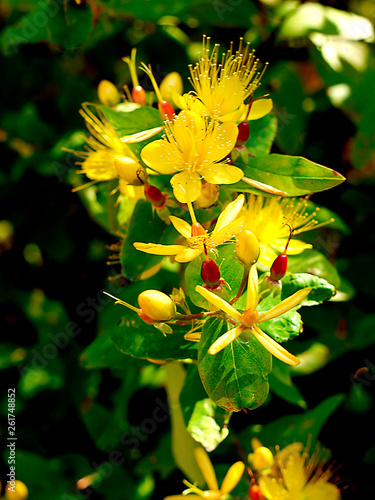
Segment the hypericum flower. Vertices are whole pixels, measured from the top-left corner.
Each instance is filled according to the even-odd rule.
[[[191,76],[190,81],[199,100],[203,103],[206,113],[210,116],[218,118],[222,121],[231,120],[238,121],[244,111],[244,101],[259,87],[266,65],[262,72],[258,72],[258,66],[259,60],[255,58],[255,52],[249,50],[249,44],[243,45],[243,39],[240,38],[239,48],[234,52],[232,42],[230,49],[219,59],[219,51],[220,45],[216,43],[210,55],[210,38],[203,35],[202,54],[200,60],[194,67],[190,65]]]
[[[294,443],[279,452],[275,455],[276,471],[269,473],[261,473],[258,482],[262,493],[267,500],[337,500],[341,498],[340,491],[338,487],[330,481],[332,478],[332,472],[329,468],[325,468],[324,450],[318,448],[310,457],[306,451],[301,454],[302,443]]]
[[[169,217],[176,230],[186,239],[186,245],[181,245],[177,244],[173,245],[167,245],[137,242],[133,244],[135,248],[146,253],[161,255],[174,255],[177,262],[185,263],[192,260],[208,250],[213,249],[231,239],[240,231],[243,223],[243,218],[236,219],[241,209],[244,202],[244,195],[240,194],[233,202],[229,203],[220,215],[213,231],[209,233],[197,221],[190,201],[188,205],[192,221],[192,225],[188,224],[185,220],[172,216]]]
[[[174,120],[166,122],[166,135],[164,139],[151,142],[142,149],[141,158],[147,166],[162,174],[175,174],[171,179],[174,195],[179,202],[184,203],[195,201],[201,193],[201,180],[202,176],[207,182],[215,184],[229,184],[237,182],[244,176],[243,171],[223,160],[232,150],[235,144],[238,132],[236,123],[232,122],[220,124],[216,121],[209,122],[196,113],[182,110]]]
[[[145,176],[145,171],[138,159],[127,144],[140,142],[152,137],[163,129],[158,127],[133,134],[129,136],[119,137],[115,129],[105,118],[97,107],[98,117],[89,109],[89,104],[85,103],[80,113],[83,117],[91,136],[85,139],[87,146],[87,151],[71,151],[77,156],[84,160],[78,163],[82,166],[80,173],[84,173],[92,182],[82,186],[78,190],[99,181],[105,181],[119,178],[127,184],[140,185],[139,176]]]
[[[312,213],[307,211],[308,203],[306,198],[295,199],[291,198],[270,197],[256,196],[257,195],[249,195],[246,210],[244,214],[246,218],[244,225],[244,229],[248,229],[253,232],[260,244],[260,253],[259,262],[265,266],[270,267],[276,258],[279,252],[284,250],[290,234],[290,225],[298,233],[304,232],[327,224],[334,219],[319,224],[314,218],[320,208],[316,208]],[[306,243],[300,240],[292,239],[289,243],[287,250],[287,255],[295,255],[301,253],[306,249],[312,248],[312,245]]]
[[[229,469],[222,483],[220,488],[219,488],[215,472],[212,464],[208,455],[203,448],[196,448],[194,451],[195,458],[209,489],[204,491],[185,480],[183,482],[189,488],[182,493],[182,495],[175,495],[166,497],[164,500],[186,500],[186,495],[192,493],[192,495],[188,498],[203,498],[209,500],[222,500],[226,499],[228,494],[237,486],[243,475],[245,469],[245,465],[243,462],[239,461],[233,464]]]
[[[268,311],[260,314],[256,311],[259,300],[258,289],[258,273],[255,265],[251,267],[248,280],[246,307],[244,314],[237,310],[230,304],[210,291],[198,285],[195,289],[199,293],[211,304],[216,308],[226,313],[235,322],[236,326],[218,338],[209,349],[208,353],[214,355],[221,351],[242,334],[246,332],[252,334],[269,352],[282,361],[288,364],[295,366],[300,363],[299,359],[291,354],[274,340],[262,331],[257,325],[261,323],[280,316],[299,304],[310,292],[312,288],[305,288],[298,291],[275,306]]]

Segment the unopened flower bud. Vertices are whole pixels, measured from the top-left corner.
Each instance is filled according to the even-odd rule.
[[[99,100],[102,104],[106,106],[112,107],[119,103],[121,99],[121,96],[115,85],[111,82],[107,80],[103,80],[99,83],[97,91]]]
[[[143,313],[150,318],[155,321],[161,322],[170,320],[174,317],[176,313],[176,309],[175,304],[171,298],[163,292],[156,290],[147,290],[138,295],[138,302],[141,309]]]
[[[18,480],[14,480],[13,484],[12,485],[8,482],[6,486],[5,493],[5,498],[11,500],[25,500],[28,496],[28,489],[24,483]]]
[[[211,258],[207,258],[209,259],[204,260],[201,267],[201,277],[204,283],[209,287],[215,287],[219,286],[221,277],[219,268],[215,262]]]
[[[183,82],[181,77],[179,73],[175,72],[172,72],[165,76],[165,77],[162,81],[159,88],[163,99],[170,102],[174,103],[173,96],[174,94],[181,95],[183,91]]]
[[[274,458],[272,453],[271,450],[266,447],[262,446],[255,450],[252,458],[252,462],[253,468],[259,471],[269,468],[273,465],[274,461]]]
[[[144,193],[147,200],[151,203],[157,207],[158,207],[162,206],[165,202],[166,198],[166,195],[161,192],[161,190],[154,186],[147,184],[144,187]]]
[[[285,275],[287,271],[287,266],[288,258],[286,254],[282,253],[277,256],[272,265],[270,271],[270,280],[276,282],[282,279]]]
[[[250,231],[244,228],[238,235],[236,239],[235,250],[237,257],[241,263],[245,265],[245,267],[249,267],[256,263],[258,259],[260,250],[258,241],[254,234]]]
[[[142,106],[146,105],[147,100],[145,91],[144,90],[140,85],[136,85],[138,86],[133,87],[132,92],[132,96],[133,102],[141,105]]]
[[[172,298],[176,305],[182,305],[185,301],[186,298],[183,289],[180,287],[179,289],[175,288],[172,289]]]
[[[158,108],[162,119],[164,120],[168,119],[171,120],[175,117],[175,112],[173,108],[166,100],[163,100],[158,102]]]
[[[115,167],[121,179],[125,180],[129,184],[134,186],[138,186],[142,185],[142,180],[146,177],[146,173],[144,169],[140,164],[140,163],[129,157],[123,156],[118,156],[115,160]]]
[[[195,222],[197,223],[192,224],[191,229],[191,235],[192,237],[202,235],[206,235],[207,233],[205,229],[203,227],[199,222]]]
[[[244,121],[238,124],[238,133],[237,140],[235,146],[236,147],[242,147],[247,141],[249,139],[250,131],[249,125],[247,121]]]
[[[202,185],[201,193],[195,202],[195,205],[199,208],[203,209],[211,207],[218,200],[220,189],[218,185],[209,183],[210,182],[204,182]]]

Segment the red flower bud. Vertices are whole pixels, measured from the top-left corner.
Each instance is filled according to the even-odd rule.
[[[259,486],[255,484],[253,484],[250,488],[248,492],[248,496],[249,500],[263,500],[264,498],[264,497]]]
[[[242,147],[247,141],[249,139],[250,131],[249,125],[247,121],[244,121],[238,124],[238,133],[237,140],[235,146],[236,147]]]
[[[270,279],[273,281],[278,281],[284,277],[287,271],[287,263],[288,259],[286,254],[282,253],[277,256],[271,267],[270,272]]]
[[[165,100],[158,102],[158,107],[160,115],[163,120],[168,119],[173,119],[175,115],[175,112],[172,106]]]
[[[204,283],[209,287],[217,287],[220,283],[220,277],[221,279],[219,267],[217,265],[212,259],[208,258],[208,259],[203,261],[201,269],[201,277]]]
[[[144,187],[144,193],[147,200],[154,205],[158,207],[162,206],[164,204],[166,197],[161,191],[161,190],[156,187],[151,185],[145,184]]]
[[[132,92],[132,96],[133,102],[141,105],[145,105],[146,103],[146,94],[143,88],[143,87],[139,86],[133,87]]]

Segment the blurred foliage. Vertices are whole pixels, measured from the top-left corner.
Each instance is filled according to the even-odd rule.
[[[370,498],[375,492],[371,476],[375,450],[369,438],[373,421],[375,364],[374,261],[375,240],[372,232],[375,161],[374,105],[371,97],[375,72],[374,32],[375,8],[370,0],[334,0],[323,2],[268,0],[141,1],[101,0],[3,0],[0,5],[0,36],[2,80],[0,127],[1,170],[0,175],[2,211],[0,229],[2,337],[0,346],[1,400],[2,483],[6,483],[7,388],[16,388],[17,477],[27,485],[31,499],[147,499],[158,500],[183,489],[182,475],[171,452],[171,427],[184,424],[188,429],[182,447],[188,451],[192,437],[210,451],[218,475],[251,451],[251,439],[257,437],[268,447],[283,446],[297,440],[307,443],[319,438],[341,464],[342,498]],[[100,185],[72,194],[70,185],[79,185],[75,155],[61,150],[82,148],[83,119],[77,114],[82,102],[98,102],[96,87],[104,77],[121,89],[131,82],[127,65],[120,60],[136,45],[139,59],[152,64],[158,82],[171,71],[179,71],[188,90],[188,64],[196,61],[203,32],[226,47],[241,36],[254,47],[260,60],[271,62],[262,80],[262,93],[270,93],[275,106],[271,114],[250,123],[249,151],[255,156],[243,168],[248,176],[263,182],[270,164],[281,165],[273,184],[293,196],[319,191],[323,178],[335,185],[335,175],[322,164],[347,177],[346,183],[313,196],[313,200],[342,218],[305,236],[315,248],[289,259],[288,274],[284,279],[288,295],[315,273],[310,302],[331,301],[274,320],[289,321],[300,334],[302,317],[305,329],[293,345],[304,363],[295,369],[274,361],[268,387],[264,388],[265,405],[253,413],[236,414],[232,419],[206,396],[216,389],[201,384],[194,361],[200,354],[194,343],[169,345],[165,357],[186,360],[187,378],[179,402],[168,408],[165,388],[168,384],[166,367],[159,364],[160,345],[153,349],[160,332],[143,324],[130,335],[122,335],[124,311],[101,293],[103,288],[129,302],[144,289],[154,287],[168,292],[179,285],[178,268],[165,261],[159,275],[129,284],[121,272],[132,280],[162,260],[137,253],[137,266],[129,265],[135,255],[132,243],[145,233],[160,235],[160,227],[165,229],[160,241],[170,242],[171,227],[151,217],[150,205],[139,201],[134,209],[146,212],[147,228],[129,224],[125,237],[120,228],[130,219],[125,207],[103,206],[111,186]],[[226,246],[221,253],[223,277],[236,289],[242,273],[225,268]],[[108,246],[116,245],[121,236],[123,243],[119,262],[108,268]],[[246,405],[261,377],[255,368],[244,397]],[[193,289],[199,270],[191,263],[186,274],[186,285]],[[156,110],[153,116],[139,116],[141,128],[160,124]],[[136,130],[127,129],[127,115],[111,124],[124,135]],[[282,168],[291,172],[293,183],[286,185]],[[148,92],[152,89],[145,75],[140,75],[141,83]],[[314,177],[314,186],[307,187],[306,170]],[[249,359],[235,354],[247,371]],[[191,294],[192,308],[202,298]],[[267,333],[278,335],[277,323]],[[239,483],[239,496],[248,487]]]

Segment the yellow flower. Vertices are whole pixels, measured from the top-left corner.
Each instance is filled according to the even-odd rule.
[[[234,237],[241,229],[244,218],[236,218],[241,209],[244,202],[244,195],[240,194],[233,202],[229,203],[219,217],[213,231],[209,234],[197,221],[191,203],[188,203],[189,209],[193,224],[191,225],[184,220],[171,215],[169,218],[176,229],[186,240],[186,245],[167,245],[137,242],[133,244],[135,248],[146,253],[158,255],[174,255],[177,262],[185,263],[192,260],[208,250],[213,249]]]
[[[78,157],[82,158],[80,173],[84,173],[87,177],[93,181],[87,185],[100,181],[105,181],[119,178],[127,184],[132,184],[137,185],[139,181],[138,177],[145,175],[144,169],[136,156],[132,151],[127,144],[140,142],[153,136],[162,130],[162,127],[158,127],[133,134],[129,136],[119,137],[113,126],[109,123],[97,108],[98,116],[95,115],[89,108],[88,104],[84,104],[83,108],[80,112],[84,119],[91,136],[85,139],[88,147],[86,151],[73,151]],[[79,188],[87,187],[84,185]]]
[[[196,448],[194,451],[195,458],[206,482],[209,489],[204,491],[185,480],[182,482],[190,488],[184,491],[182,495],[175,495],[166,497],[164,500],[181,500],[185,499],[187,494],[194,493],[188,498],[203,498],[209,500],[224,500],[227,496],[237,485],[241,479],[245,470],[245,464],[240,461],[237,462],[230,467],[222,483],[220,488],[219,488],[215,472],[212,464],[208,455],[203,448]]]
[[[299,304],[310,292],[312,288],[305,288],[298,291],[275,306],[266,312],[259,314],[256,309],[259,301],[258,288],[258,273],[255,265],[253,265],[250,270],[248,281],[246,308],[244,313],[239,312],[230,304],[210,291],[198,285],[195,290],[202,295],[211,304],[218,309],[224,312],[235,322],[236,326],[224,334],[215,341],[209,349],[208,353],[213,355],[221,351],[242,334],[252,334],[269,352],[282,361],[293,366],[299,365],[300,361],[281,346],[274,340],[262,331],[257,325],[263,322],[280,316]]]
[[[230,122],[221,125],[216,121],[209,122],[196,113],[188,111],[181,111],[175,120],[166,122],[166,135],[164,139],[151,142],[142,149],[141,158],[146,165],[161,174],[175,174],[171,179],[174,195],[179,202],[195,201],[201,193],[201,180],[202,176],[207,182],[215,184],[231,184],[239,181],[244,175],[242,170],[227,163],[224,159],[232,150],[237,139],[238,131],[236,123]]]
[[[190,80],[197,96],[203,104],[208,115],[224,121],[231,120],[238,121],[244,111],[244,102],[256,89],[260,85],[260,81],[264,71],[257,72],[259,60],[255,58],[255,52],[249,50],[249,44],[243,45],[244,40],[240,39],[239,48],[234,52],[232,43],[230,50],[219,59],[219,51],[220,45],[216,43],[210,55],[210,37],[203,36],[202,55],[198,63],[194,67],[190,65],[191,76]]]
[[[279,253],[284,251],[290,233],[290,229],[286,223],[288,223],[298,233],[304,232],[319,227],[330,222],[330,221],[319,224],[314,218],[319,208],[315,209],[312,213],[307,211],[308,204],[306,198],[295,199],[291,198],[268,197],[249,195],[247,206],[244,214],[246,218],[244,225],[244,229],[248,229],[255,235],[259,242],[260,246],[260,254],[259,261],[262,265],[270,267]],[[300,240],[292,239],[289,243],[286,254],[291,255],[295,255],[301,253],[306,249],[312,248],[312,245],[306,243]]]
[[[306,451],[301,455],[302,443],[295,443],[276,453],[275,460],[279,469],[277,476],[273,478],[274,474],[265,473],[261,473],[258,481],[262,493],[267,500],[337,500],[341,498],[340,491],[338,487],[329,480],[332,478],[332,472],[329,468],[324,470],[323,466],[325,462],[322,456],[322,450],[317,449],[310,458]]]

